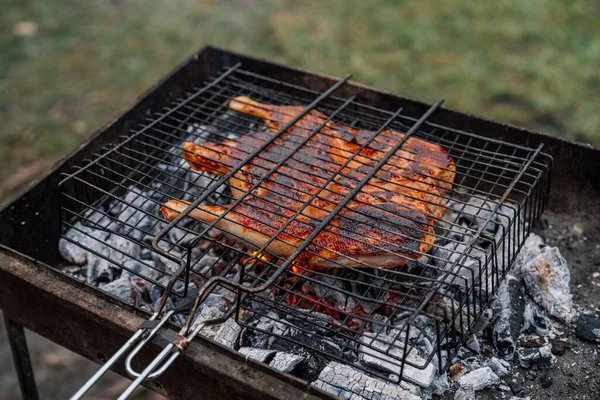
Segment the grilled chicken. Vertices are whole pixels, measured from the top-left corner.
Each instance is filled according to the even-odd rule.
[[[198,206],[189,216],[208,223],[214,223],[218,217],[224,215],[216,226],[245,246],[263,249],[282,258],[289,257],[320,223],[397,142],[404,134],[389,130],[383,131],[366,147],[352,157],[375,133],[330,121],[321,112],[313,110],[240,169],[229,181],[234,199],[242,197],[303,140],[309,140],[236,206]],[[385,267],[399,266],[426,253],[434,241],[433,228],[443,211],[444,203],[441,196],[452,187],[455,171],[454,162],[440,146],[410,137],[404,145],[340,212],[297,258],[296,262],[328,267],[371,265]],[[236,97],[230,103],[229,108],[263,118],[269,130],[250,133],[238,139],[221,142],[184,143],[183,155],[194,169],[225,175],[303,110],[303,106],[278,106],[263,104],[246,97]],[[170,200],[160,209],[169,222],[189,205],[185,202]],[[349,164],[339,172],[340,167],[350,159]],[[324,128],[313,134],[324,123]],[[305,203],[309,204],[299,213]]]

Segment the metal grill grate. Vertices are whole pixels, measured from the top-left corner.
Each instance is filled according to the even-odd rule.
[[[117,144],[92,157],[87,164],[65,176],[60,185],[61,223],[63,246],[79,246],[88,252],[87,268],[99,268],[103,271],[92,285],[102,287],[120,273],[151,283],[159,294],[139,294],[150,300],[131,299],[136,305],[151,312],[181,306],[181,300],[200,288],[196,303],[204,302],[209,292],[227,292],[233,303],[223,319],[231,317],[245,328],[240,340],[248,345],[264,346],[264,338],[281,338],[291,345],[348,364],[390,381],[399,381],[407,368],[445,368],[464,339],[476,325],[546,202],[551,161],[539,148],[526,148],[428,122],[439,102],[418,120],[402,114],[402,110],[383,110],[332,94],[348,79],[321,93],[243,70],[239,65],[228,69],[148,119]],[[389,237],[357,237],[356,233],[334,226],[338,221],[360,218],[360,213],[339,215],[353,204],[362,204],[356,195],[367,188],[393,182],[382,175],[391,160],[409,161],[415,155],[406,144],[416,139],[441,146],[455,162],[454,182],[435,180],[428,191],[410,186],[427,179],[422,173],[406,183],[413,201],[434,206],[440,212],[427,214],[428,222],[407,219],[419,223],[408,235],[410,240],[422,244],[424,235],[434,238],[430,246],[390,249]],[[252,190],[236,194],[228,184],[249,161],[261,159],[267,146],[275,146],[283,153],[278,159],[263,159],[263,173],[248,172],[252,189],[274,191],[269,184],[277,180],[277,195],[298,204],[290,210],[266,200],[264,212],[272,214],[272,220],[244,215],[275,232],[265,244],[249,250],[238,233],[216,228],[220,221],[231,221]],[[387,255],[406,259],[406,265],[390,268],[375,267],[366,259],[352,259],[353,267],[345,266],[350,256],[341,254],[331,262],[337,268],[326,268],[296,261],[304,254],[317,254],[321,250],[312,243],[319,233],[335,231],[341,236]],[[214,174],[192,170],[183,157],[181,147],[186,142],[218,142],[227,149],[237,145],[241,156],[230,171]],[[322,140],[334,140],[340,125],[371,132],[340,162],[328,161],[335,169],[304,163],[297,155]],[[312,217],[310,234],[282,239],[281,233],[301,214],[326,192],[325,184],[336,181],[342,191],[321,218]],[[297,107],[288,115],[272,114],[274,119],[286,120],[268,128],[263,119],[228,109],[229,102],[240,95],[261,103]],[[170,223],[165,222],[158,209],[172,198],[192,203]],[[199,205],[221,206],[226,210],[208,222],[186,217]],[[372,159],[363,152],[386,140],[387,130],[406,132]],[[311,189],[299,200],[294,195],[298,189],[288,179],[299,179],[288,167],[293,162],[304,178],[316,177],[301,184]],[[275,254],[267,244],[286,241],[294,249],[288,257]],[[244,150],[244,135],[256,135],[267,138],[254,147]],[[325,115],[312,129],[302,122],[314,115],[316,109]],[[194,312],[180,322],[188,333],[193,327]],[[361,168],[345,168],[358,160]],[[329,150],[339,151],[334,145],[325,149],[325,158]],[[381,228],[391,236],[399,233]],[[362,201],[367,207],[382,207]]]

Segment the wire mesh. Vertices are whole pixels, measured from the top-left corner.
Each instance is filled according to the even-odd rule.
[[[225,70],[148,119],[118,143],[95,155],[82,167],[65,176],[60,185],[61,235],[66,242],[85,249],[105,271],[121,271],[153,284],[160,291],[181,265],[188,271],[173,291],[174,303],[212,277],[222,276],[234,297],[230,314],[243,329],[238,346],[266,347],[278,338],[300,349],[353,366],[390,381],[399,381],[407,369],[445,368],[465,338],[474,329],[547,201],[551,160],[539,148],[527,148],[432,123],[427,114],[417,119],[402,114],[402,110],[384,110],[348,99],[272,79],[235,66]],[[103,277],[95,286],[109,283],[112,277]]]

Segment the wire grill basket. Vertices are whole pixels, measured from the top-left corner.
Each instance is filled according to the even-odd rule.
[[[445,368],[466,336],[476,327],[489,302],[547,201],[551,160],[541,149],[518,146],[430,122],[441,100],[418,119],[403,115],[402,110],[383,110],[334,94],[349,78],[340,80],[325,92],[317,92],[245,70],[239,64],[226,69],[143,122],[119,141],[64,177],[60,184],[62,245],[82,248],[88,253],[87,265],[147,281],[158,291],[154,302],[135,303],[153,315],[136,340],[155,335],[167,319],[179,315],[180,332],[171,336],[171,348],[162,359],[175,358],[205,325],[233,319],[244,328],[243,345],[264,346],[264,337],[280,338],[299,348],[345,363],[387,380],[399,382],[406,368]],[[389,164],[429,166],[412,148],[422,141],[442,147],[454,164],[441,167],[452,180],[429,179],[422,168],[405,183],[408,211],[415,204],[425,207],[425,221],[409,214],[401,220],[412,225],[408,232],[394,229],[397,220],[379,221],[362,217],[361,210],[381,210],[383,206],[360,197],[370,190],[384,192],[394,181],[389,172]],[[197,171],[185,159],[181,148],[187,141],[209,151],[216,147],[233,158],[225,170],[216,164],[213,171]],[[382,268],[378,260],[341,253],[334,243],[315,242],[324,233],[334,234],[401,266]],[[217,320],[197,323],[197,308],[212,293],[221,293],[231,301],[228,311]],[[250,99],[264,105],[286,106],[270,109],[267,118],[231,110],[231,99]],[[242,214],[265,240],[258,244],[231,227]],[[168,223],[159,209],[172,198],[186,203]],[[337,148],[335,142],[354,128],[362,137],[349,147]],[[309,233],[290,235],[289,226],[308,215]],[[159,362],[142,373],[133,373],[139,380],[162,372]],[[302,155],[312,152],[329,160],[324,164],[303,161]],[[222,210],[208,218],[194,218],[197,208]],[[259,193],[269,192],[244,215],[243,206]],[[331,255],[328,266],[304,261],[317,259],[327,251]],[[283,243],[289,247],[285,255],[273,249],[272,243]],[[392,238],[404,235],[405,244],[391,246]],[[233,180],[242,179],[248,190],[239,191]],[[362,229],[360,234],[347,228],[349,220]],[[95,287],[112,279],[100,274]],[[338,191],[331,194],[332,181]],[[245,168],[252,163],[262,168]]]

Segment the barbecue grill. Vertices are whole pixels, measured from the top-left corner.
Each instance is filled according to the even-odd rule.
[[[4,246],[2,272],[13,285],[1,294],[0,302],[8,317],[56,339],[59,331],[72,332],[110,322],[98,336],[58,341],[103,363],[133,329],[135,333],[122,352],[139,345],[125,363],[129,374],[137,378],[131,388],[142,383],[175,398],[193,392],[195,385],[180,377],[209,370],[204,381],[207,398],[246,391],[247,396],[261,397],[270,388],[273,398],[307,390],[306,381],[317,382],[327,365],[347,365],[375,378],[400,385],[405,381],[427,386],[415,378],[420,370],[444,370],[465,339],[483,323],[489,301],[549,199],[551,158],[541,142],[547,142],[562,162],[569,147],[559,148],[559,140],[444,110],[440,101],[431,106],[340,80],[322,77],[213,48],[205,48],[66,160],[47,177],[2,211],[0,238]],[[373,133],[369,142],[350,156],[350,160],[388,128],[405,135],[363,175],[344,175],[349,161],[340,164],[332,176],[346,176],[351,183],[331,214],[314,223],[314,230],[287,258],[279,257],[266,248],[251,249],[226,238],[214,223],[206,223],[186,217],[200,204],[239,204],[248,193],[236,199],[227,185],[228,179],[281,135],[300,127],[296,123],[315,109],[327,116],[321,127],[307,134],[316,135],[330,120]],[[444,213],[436,219],[432,248],[407,258],[405,266],[387,269],[375,268],[363,261],[358,267],[318,268],[295,261],[320,232],[330,230],[332,220],[412,138],[440,145],[457,164],[452,190],[443,195]],[[247,134],[265,128],[262,120],[228,110],[227,103],[238,95],[270,104],[303,106],[301,114],[288,116],[290,121],[224,176],[195,172],[184,163],[180,147],[184,142],[235,141]],[[204,340],[210,327],[237,327],[240,337],[226,347],[269,350],[275,340],[279,346],[318,361],[298,374],[302,379],[281,376]],[[65,302],[59,317],[42,329],[45,305],[35,303],[37,318],[17,313],[18,287],[47,286],[38,294],[50,304]],[[190,205],[171,222],[164,221],[158,210],[162,204],[171,198],[188,200]],[[282,145],[286,151],[285,158],[258,178],[257,187],[309,142],[298,139]],[[138,295],[124,298],[111,289],[119,279],[139,285]],[[219,297],[226,306],[218,316],[203,315],[207,302]],[[583,172],[592,161],[592,155],[571,168]],[[114,356],[104,366],[124,371]],[[325,396],[316,387],[326,388],[322,383],[310,387],[311,396]],[[37,219],[47,221],[42,229],[30,230]],[[207,351],[214,357],[210,364],[201,361]],[[24,390],[34,391],[24,372]]]

